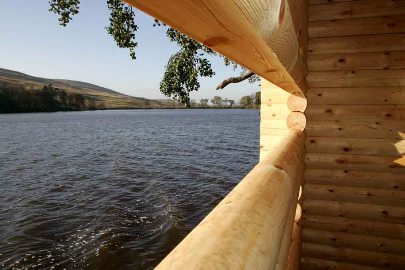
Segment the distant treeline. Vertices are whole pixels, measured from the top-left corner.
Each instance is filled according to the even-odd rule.
[[[86,98],[83,95],[74,93],[68,93],[64,90],[52,87],[52,85],[46,85],[41,89],[34,89],[28,90],[21,86],[15,86],[5,84],[7,85],[0,85],[0,113],[38,112],[74,111],[98,109],[96,108],[101,106],[94,99]]]

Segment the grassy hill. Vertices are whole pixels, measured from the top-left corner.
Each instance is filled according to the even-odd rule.
[[[47,85],[52,85],[52,87],[65,91],[68,94],[80,94],[87,100],[92,100],[93,104],[96,104],[96,109],[122,109],[145,108],[164,108],[171,107],[170,103],[130,96],[96,85],[84,82],[70,80],[56,79],[50,79],[31,76],[26,74],[10,70],[0,68],[0,90],[5,87],[9,88],[20,89],[31,92],[40,91]]]

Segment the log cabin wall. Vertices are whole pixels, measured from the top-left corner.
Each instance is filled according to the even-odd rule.
[[[306,136],[306,162],[302,242],[302,269],[405,269],[405,97],[405,1],[401,0],[310,0],[308,31],[309,38],[308,53],[308,97]]]

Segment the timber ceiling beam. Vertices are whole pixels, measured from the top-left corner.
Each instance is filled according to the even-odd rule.
[[[287,0],[124,0],[129,4],[156,18],[229,58],[285,90],[295,95],[303,96],[307,88],[305,78],[306,70],[302,55],[299,48],[297,36]]]

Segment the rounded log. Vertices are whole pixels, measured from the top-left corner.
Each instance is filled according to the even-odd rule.
[[[306,125],[306,116],[301,112],[292,112],[288,115],[287,120],[287,125],[290,129],[294,130],[298,130],[302,131],[305,129]]]
[[[302,97],[294,95],[290,95],[288,98],[287,103],[288,109],[293,112],[304,112],[307,107],[307,99],[304,97]]]

